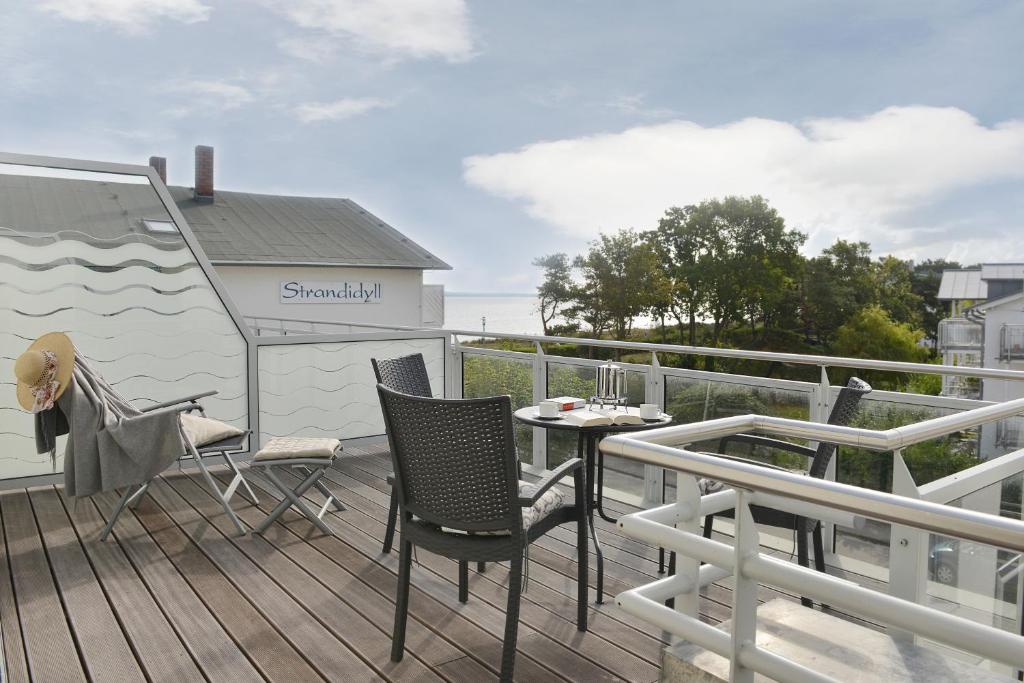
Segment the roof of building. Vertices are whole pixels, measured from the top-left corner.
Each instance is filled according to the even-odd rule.
[[[302,265],[306,264],[423,269],[450,269],[449,265],[349,199],[289,197],[218,191],[214,202],[196,202],[191,189],[172,186],[169,190],[210,260],[215,263],[233,263]],[[108,239],[134,232],[146,232],[141,220],[170,221],[170,216],[151,184],[71,178],[0,174],[0,228],[34,232],[79,231],[93,238]],[[74,217],[74,224],[68,224],[68,217]]]
[[[983,300],[987,298],[988,285],[982,278],[982,269],[974,269],[951,269],[943,271],[937,298],[941,300]]]
[[[992,263],[992,264],[981,264],[981,278],[985,280],[1024,280],[1024,264],[1018,263]]]
[[[971,309],[984,312],[996,308],[998,308],[1024,300],[1024,291],[1020,291],[995,299],[979,303],[971,307]]]
[[[350,199],[279,196],[216,190],[213,202],[194,199],[192,188],[170,186],[170,192],[212,263],[315,265],[333,265],[427,269],[451,269],[449,265]]]

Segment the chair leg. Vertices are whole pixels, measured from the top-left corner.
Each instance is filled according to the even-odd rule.
[[[589,570],[588,563],[589,559],[588,538],[588,531],[585,513],[580,509],[577,521],[577,552],[578,574],[577,578],[578,590],[577,599],[578,603],[577,626],[579,631],[584,632],[588,631],[588,615],[589,603],[588,590]]]
[[[396,491],[392,488],[389,507],[387,524],[383,542],[383,553],[387,554],[391,552],[397,522],[398,508],[398,504]]]
[[[668,570],[668,576],[674,576],[676,572],[676,565],[677,557],[675,551],[671,551],[669,555]],[[673,609],[675,608],[675,598],[668,598],[665,603],[666,607]]]
[[[485,573],[486,571],[486,563],[484,562],[478,562],[477,565],[477,571],[480,573]]]
[[[797,522],[797,555],[799,565],[803,567],[809,567],[809,562],[806,524],[802,518]],[[813,602],[810,598],[801,597],[801,604],[806,607],[813,607]]]
[[[400,554],[395,617],[391,657],[391,661],[398,662],[403,659],[407,620],[412,548],[412,544],[404,539],[401,543]]]
[[[708,539],[712,538],[713,528],[714,515],[706,515],[704,524],[703,533],[703,537]]]
[[[118,502],[111,515],[109,520],[101,532],[99,539],[104,542],[111,532],[116,521],[127,505],[136,497],[141,497],[141,493],[148,487],[148,482],[136,488],[128,486]]]
[[[658,574],[665,574],[665,551],[664,547],[659,547],[658,551],[659,555],[658,564]]]
[[[511,683],[513,679],[519,619],[520,597],[522,582],[523,557],[521,555],[512,559],[510,563],[509,588],[500,678],[501,683]]]
[[[827,573],[825,558],[823,538],[823,530],[820,522],[816,522],[812,534],[815,569],[822,573]],[[822,604],[822,609],[828,609],[828,605]]]
[[[464,603],[468,602],[468,561],[460,560],[458,563],[459,567],[458,586],[458,598],[460,603]]]

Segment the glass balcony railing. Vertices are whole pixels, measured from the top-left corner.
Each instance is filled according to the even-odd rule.
[[[948,318],[940,321],[938,329],[938,346],[941,351],[957,349],[980,349],[983,343],[983,326],[963,318]]]
[[[216,388],[217,395],[202,400],[210,415],[241,428],[249,427],[246,342],[242,330],[229,312],[223,296],[195,256],[196,244],[185,237],[176,217],[176,210],[165,190],[162,196],[144,172],[105,173],[0,163],[0,332],[0,449],[3,453],[0,478],[8,479],[63,471],[64,437],[53,454],[35,452],[33,418],[17,405],[12,377],[15,358],[36,338],[53,330],[67,333],[80,353],[120,394],[140,407]]]
[[[1001,327],[1000,334],[1000,360],[1005,362],[1024,361],[1024,324],[1005,324]]]

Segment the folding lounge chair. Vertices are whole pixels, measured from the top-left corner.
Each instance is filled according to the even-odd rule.
[[[251,430],[246,430],[240,434],[197,447],[186,435],[182,435],[187,451],[179,460],[179,467],[185,459],[192,458],[212,491],[220,501],[227,515],[242,536],[246,530],[228,503],[240,485],[246,489],[248,498],[255,504],[259,503],[252,489],[231,457],[231,453],[245,450],[245,441],[251,434]],[[217,395],[217,390],[209,391],[157,404],[139,410],[143,413],[180,406],[182,413],[197,413],[202,417],[207,417],[199,399]],[[148,489],[151,480],[134,487],[129,487],[121,497],[109,521],[100,535],[100,540],[105,540],[125,507],[137,505]],[[204,461],[204,457],[217,455],[221,457],[235,475],[227,488],[222,489],[210,473]]]

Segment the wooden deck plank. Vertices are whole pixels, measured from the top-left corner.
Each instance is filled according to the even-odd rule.
[[[145,681],[145,676],[109,604],[66,513],[63,505],[52,487],[33,490],[29,495],[47,552],[51,568],[79,649],[90,679],[104,681]]]
[[[619,647],[614,637],[606,640],[599,635],[606,629],[593,627],[585,637],[577,631],[575,622],[576,616],[575,581],[572,585],[572,597],[564,595],[557,600],[565,610],[548,610],[534,601],[531,593],[538,584],[543,588],[542,582],[533,572],[539,562],[534,562],[531,549],[531,580],[529,590],[523,594],[520,613],[521,623],[529,625],[558,643],[568,647],[609,671],[630,680],[657,678],[657,654],[664,645],[658,640],[651,639],[653,661],[644,662],[633,653]],[[498,610],[504,610],[508,571],[501,564],[495,565],[482,575],[470,573],[471,594],[484,599]],[[421,553],[419,559],[421,565],[431,569],[440,577],[455,576],[457,565],[454,561],[428,553]],[[361,528],[372,538],[382,536],[384,527],[383,520],[364,519],[341,513],[342,517]],[[351,510],[366,513],[370,503],[349,497],[345,500]]]
[[[279,628],[247,600],[245,593],[231,583],[216,564],[208,558],[152,499],[158,495],[155,482],[151,487],[152,495],[144,498],[134,511],[139,521],[203,602],[264,677],[272,681],[301,680],[320,680],[322,674],[318,674],[311,664],[282,634]],[[296,628],[303,630],[312,620],[295,619]],[[357,673],[345,668],[340,668],[343,673]],[[253,571],[251,566],[238,569]]]
[[[4,667],[0,674],[0,678],[13,683],[22,683],[30,680],[22,633],[22,629],[13,587],[10,560],[7,550],[6,536],[2,522],[2,509],[0,509],[0,634],[3,640]]]
[[[114,536],[137,571],[199,666],[205,677],[213,681],[251,681],[263,678],[246,655],[229,635],[130,510],[126,510],[119,518],[114,529]],[[92,499],[104,520],[109,519],[115,500],[111,494],[99,494]]]
[[[205,680],[192,656],[173,627],[118,543],[114,541],[99,541],[99,535],[105,523],[91,501],[69,501],[58,491],[63,500],[65,508],[98,577],[149,679],[159,683],[189,682]]]
[[[364,582],[359,566],[343,566],[335,562],[283,525],[273,525],[261,537],[297,564],[305,569],[336,596],[362,614],[385,638],[390,649],[391,626],[394,615],[393,590],[387,594],[377,592],[372,584]],[[407,629],[407,649],[429,665],[435,666],[464,656],[464,652],[411,617]],[[254,526],[264,519],[266,512],[254,507],[243,507],[236,511],[244,523]],[[191,475],[187,475],[194,489],[207,493],[204,483]],[[181,482],[176,478],[169,478],[171,484],[180,491]]]
[[[478,662],[467,656],[464,656],[438,666],[438,669],[446,678],[454,683],[483,683],[489,681],[498,681],[498,676],[482,667]]]
[[[167,681],[332,679],[406,681],[495,681],[500,661],[508,571],[507,564],[490,564],[485,574],[470,573],[470,604],[456,602],[456,562],[421,551],[413,569],[406,657],[398,665],[389,661],[398,555],[379,552],[390,496],[384,477],[391,470],[385,443],[369,443],[347,448],[328,475],[329,485],[350,509],[327,517],[337,536],[324,535],[294,511],[287,512],[262,536],[238,537],[212,494],[194,472],[167,475],[157,482],[137,510],[124,513],[110,542],[95,539],[115,499],[109,494],[71,505],[57,487],[0,496],[0,619],[8,680],[41,680],[22,633],[37,632],[40,613],[54,617],[79,678]],[[589,633],[576,631],[575,528],[557,527],[531,546],[530,587],[522,597],[517,680],[656,681],[666,635],[610,604],[589,606]],[[605,550],[607,595],[657,579],[656,549],[626,536],[602,520],[597,529]],[[731,592],[728,578],[705,589],[700,605],[701,619],[712,624],[729,617]],[[280,496],[253,479],[263,503],[257,507],[237,497],[233,505],[244,523],[258,524]],[[40,584],[43,610],[27,614],[21,585]],[[611,515],[633,510],[623,503],[608,501]],[[45,680],[68,680],[63,672],[46,676]],[[316,490],[306,493],[310,501],[323,502]],[[215,476],[226,482],[228,473],[218,469]]]
[[[575,596],[571,600],[573,619],[566,619],[555,613],[544,609],[532,601],[527,592],[521,600],[520,624],[532,627],[539,634],[538,645],[551,651],[549,642],[571,651],[569,659],[578,654],[588,661],[617,676],[642,680],[657,677],[657,668],[615,645],[613,641],[604,641],[594,633],[580,634],[575,627]],[[490,576],[471,574],[471,593],[478,598],[483,598],[499,613],[503,614],[506,596],[507,574],[502,582],[494,581],[497,572],[489,572]],[[453,561],[428,553],[420,553],[419,564],[430,569],[440,578],[454,585],[453,579],[457,566]],[[364,530],[372,540],[383,534],[383,523],[374,528]],[[596,671],[591,673],[577,668],[572,671],[572,675],[587,677],[600,676]],[[364,519],[341,512],[333,517],[349,520],[355,523]],[[317,491],[309,496],[312,501],[318,503],[323,499]],[[551,653],[559,656],[557,661],[563,661],[567,658],[564,652],[557,650]],[[525,650],[531,642],[521,639]]]
[[[501,650],[501,636],[494,636],[494,623],[503,622],[503,613],[491,619],[492,630],[463,615],[462,606],[456,601],[455,590],[427,576],[420,580],[422,571],[414,564],[409,603],[410,617],[415,618],[442,635],[469,655],[495,672],[500,668]],[[358,567],[361,577],[384,595],[394,595],[397,575],[397,556],[393,553],[387,556],[380,555],[380,539],[369,540],[359,531],[351,528],[341,519],[333,515],[330,520],[337,536],[325,536],[303,517],[289,510],[278,520],[341,566]],[[516,678],[526,681],[563,679],[551,670],[540,665],[532,652],[520,652],[516,665]],[[265,513],[277,502],[279,493],[267,490],[255,479],[261,493],[261,508]]]
[[[83,681],[87,680],[71,630],[67,620],[57,587],[54,582],[26,490],[18,490],[0,496],[12,576],[30,675],[34,681]]]
[[[316,664],[318,654],[329,659],[343,659],[350,653],[357,656],[382,676],[407,680],[430,681],[442,680],[415,657],[407,657],[400,663],[390,662],[390,642],[375,625],[338,598],[295,563],[258,535],[236,536],[234,528],[212,497],[206,495],[208,488],[201,490],[186,476],[170,476],[154,484],[157,500],[201,548],[210,547],[210,556],[224,571],[228,560],[220,556],[228,554],[221,543],[208,540],[204,531],[208,519],[240,555],[245,557],[260,574],[244,573],[246,586],[263,582],[262,576],[279,590],[289,604],[283,604],[281,617],[287,618],[287,610],[300,606],[316,619],[312,623],[324,630],[323,636],[316,633],[294,633]],[[249,598],[265,610],[272,601],[265,597],[253,595]],[[330,678],[335,678],[336,664],[323,672]],[[361,660],[355,676],[362,675],[364,664]],[[198,540],[193,532],[196,528],[205,538]],[[234,567],[229,575],[238,576],[238,567]],[[346,677],[352,677],[352,672],[345,672]],[[302,631],[293,627],[290,631]]]
[[[348,467],[345,457],[336,462],[335,470],[330,474],[332,483],[337,489],[343,500],[356,504],[358,508],[369,514],[383,524],[386,520],[386,509],[380,505],[363,507],[359,504],[359,500],[368,498],[382,503],[380,496],[367,489],[366,485],[350,479],[346,476]],[[546,585],[559,587],[560,591],[574,601],[576,593],[575,581],[576,573],[573,559],[570,563],[560,563],[563,570],[557,571],[546,566],[541,560],[533,565],[530,572]],[[701,604],[702,615],[711,623],[718,623],[728,618],[730,611],[728,604],[705,600]],[[633,616],[614,609],[610,602],[606,602],[604,606],[596,607],[612,615],[611,619],[634,627],[646,633],[650,632],[650,626]],[[606,596],[610,596],[621,590],[634,587],[609,580],[606,575]],[[596,562],[592,551],[591,553],[589,585],[592,593],[596,588]],[[379,531],[363,528],[366,533],[382,537],[383,525]],[[705,590],[705,595],[713,595],[717,589],[710,587]],[[540,560],[538,554],[531,549],[531,559]],[[546,542],[542,539],[534,546],[543,547]],[[365,524],[360,521],[353,519],[353,523]],[[351,494],[356,498],[345,498]],[[550,557],[544,554],[545,559]]]

